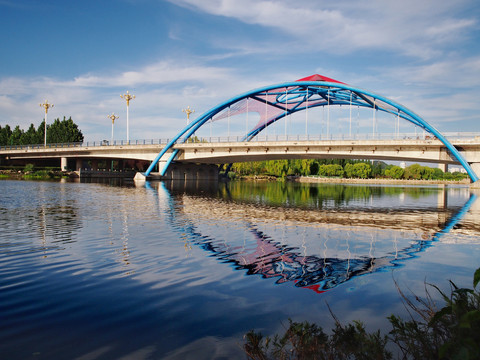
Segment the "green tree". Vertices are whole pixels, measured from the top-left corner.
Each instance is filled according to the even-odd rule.
[[[384,174],[386,175],[384,176],[394,179],[400,179],[403,177],[404,173],[404,169],[398,166],[393,166],[386,168]]]
[[[268,174],[280,177],[284,177],[287,173],[289,167],[288,160],[269,160],[271,161],[266,161],[265,165],[265,169]]]
[[[319,170],[319,175],[323,176],[334,177],[332,176],[339,177],[340,177],[344,175],[344,171],[342,166],[338,164],[329,164],[327,165],[323,164],[325,165],[320,165]]]
[[[350,164],[346,164],[345,167],[345,172],[347,177],[352,178],[360,178],[364,179],[369,178],[372,172],[372,167],[370,163],[358,162],[360,163]]]
[[[22,137],[24,132],[19,128],[21,127],[17,125],[11,134],[10,138],[9,139],[9,145],[22,145],[21,140]]]
[[[10,126],[8,124],[3,127],[3,129],[0,125],[0,145],[3,146],[9,145],[9,140],[12,133]]]
[[[435,173],[433,168],[427,167],[423,167],[422,172],[422,179],[426,180],[430,180],[434,179],[434,173]]]
[[[438,180],[443,179],[444,177],[444,173],[441,169],[437,168],[432,169],[434,170],[433,179]]]
[[[47,143],[60,143],[79,142],[83,142],[84,137],[82,133],[79,129],[77,124],[74,123],[71,117],[67,120],[65,116],[61,122],[59,118],[54,120],[54,121],[51,125],[47,125]]]
[[[34,124],[31,124],[27,131],[23,133],[23,134],[21,138],[21,144],[23,145],[34,144],[38,144],[42,143],[42,139],[38,136],[37,130],[35,128]]]
[[[416,179],[418,180],[422,178],[423,167],[418,164],[414,164],[405,168],[404,178],[407,179]]]
[[[353,164],[351,163],[347,163],[344,168],[345,176],[348,178],[353,178],[354,176]]]
[[[318,160],[314,160],[310,166],[310,174],[313,174],[317,175],[319,170],[319,162]]]
[[[300,174],[303,176],[307,176],[311,174],[311,167],[314,162],[314,160],[312,159],[304,159],[302,160],[301,161],[301,170]]]

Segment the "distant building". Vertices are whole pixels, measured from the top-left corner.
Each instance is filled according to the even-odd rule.
[[[448,171],[448,172],[453,173],[455,172],[466,173],[466,171],[463,167],[449,166]]]

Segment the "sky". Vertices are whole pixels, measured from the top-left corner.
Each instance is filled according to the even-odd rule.
[[[173,137],[186,124],[186,115],[182,110],[189,106],[196,111],[190,119],[237,95],[262,86],[296,80],[317,73],[390,98],[412,110],[442,132],[480,132],[480,102],[478,98],[480,86],[480,3],[476,0],[394,0],[293,1],[283,0],[89,0],[76,1],[54,0],[0,0],[0,30],[3,35],[0,52],[0,126],[19,126],[26,130],[32,122],[37,128],[44,118],[44,109],[38,105],[46,100],[55,105],[48,111],[48,123],[56,118],[71,117],[89,141],[110,139],[112,127],[108,115],[114,113],[119,116],[114,125],[115,139],[126,139],[126,101],[119,97],[127,91],[136,96],[129,106],[129,140]]]

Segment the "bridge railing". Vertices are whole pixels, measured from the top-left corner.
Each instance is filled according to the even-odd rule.
[[[0,150],[18,150],[41,149],[71,148],[76,147],[86,147],[109,146],[115,146],[138,145],[165,145],[171,140],[167,139],[148,139],[150,140],[143,139],[145,140],[132,140],[128,141],[124,140],[114,140],[112,143],[106,140],[98,141],[77,142],[67,143],[49,143],[45,145],[43,144],[15,145],[4,145],[0,146]]]
[[[362,134],[318,134],[296,135],[259,135],[252,139],[251,142],[271,142],[298,141],[326,141],[335,140],[339,141],[344,140],[423,140],[435,139],[435,137],[427,133],[385,133],[369,134],[366,133]],[[180,138],[176,143],[216,143],[239,142],[243,140],[244,136],[231,136],[209,137],[197,137],[196,136],[188,139]],[[450,141],[475,140],[480,140],[480,133],[471,133],[454,132],[450,133],[443,133]]]
[[[427,133],[387,133],[365,134],[318,134],[296,135],[280,135],[272,134],[257,136],[250,141],[255,142],[264,142],[303,141],[356,140],[416,140],[414,139],[423,140],[434,139],[434,137]],[[165,145],[169,143],[170,139],[154,139],[132,140],[128,141],[124,140],[114,140],[113,142],[105,140],[67,143],[42,144],[28,145],[14,145],[0,146],[0,151],[7,150],[49,149],[83,147],[141,145]],[[195,136],[188,139],[180,138],[176,143],[215,143],[242,142],[244,136],[199,137]],[[480,141],[480,132],[447,132],[443,134],[450,142],[470,140],[475,141]]]
[[[46,144],[46,147],[44,144],[40,144],[18,145],[4,145],[0,146],[0,150],[20,150],[39,149],[43,149],[48,148],[46,149],[61,148],[68,148],[79,147],[83,146],[83,142],[74,142],[70,143],[62,143]]]

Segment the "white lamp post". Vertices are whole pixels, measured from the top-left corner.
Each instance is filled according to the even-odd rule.
[[[190,109],[190,105],[189,107],[188,105],[186,109],[182,109],[182,112],[185,112],[187,116],[187,126],[189,123],[189,118],[190,114],[194,113],[196,111],[192,109]]]
[[[47,99],[43,104],[38,104],[45,109],[45,121],[44,138],[44,147],[46,147],[47,129],[47,117],[48,109],[52,107],[53,109],[54,105],[53,104],[49,104],[48,101]]]
[[[108,117],[112,120],[112,124],[111,139],[111,145],[113,145],[114,137],[114,121],[120,117],[116,116],[113,112],[112,114],[107,116]]]
[[[130,100],[135,99],[135,95],[131,95],[127,90],[127,93],[123,95],[120,95],[120,97],[126,100],[127,110],[127,143],[129,143],[129,104]]]

